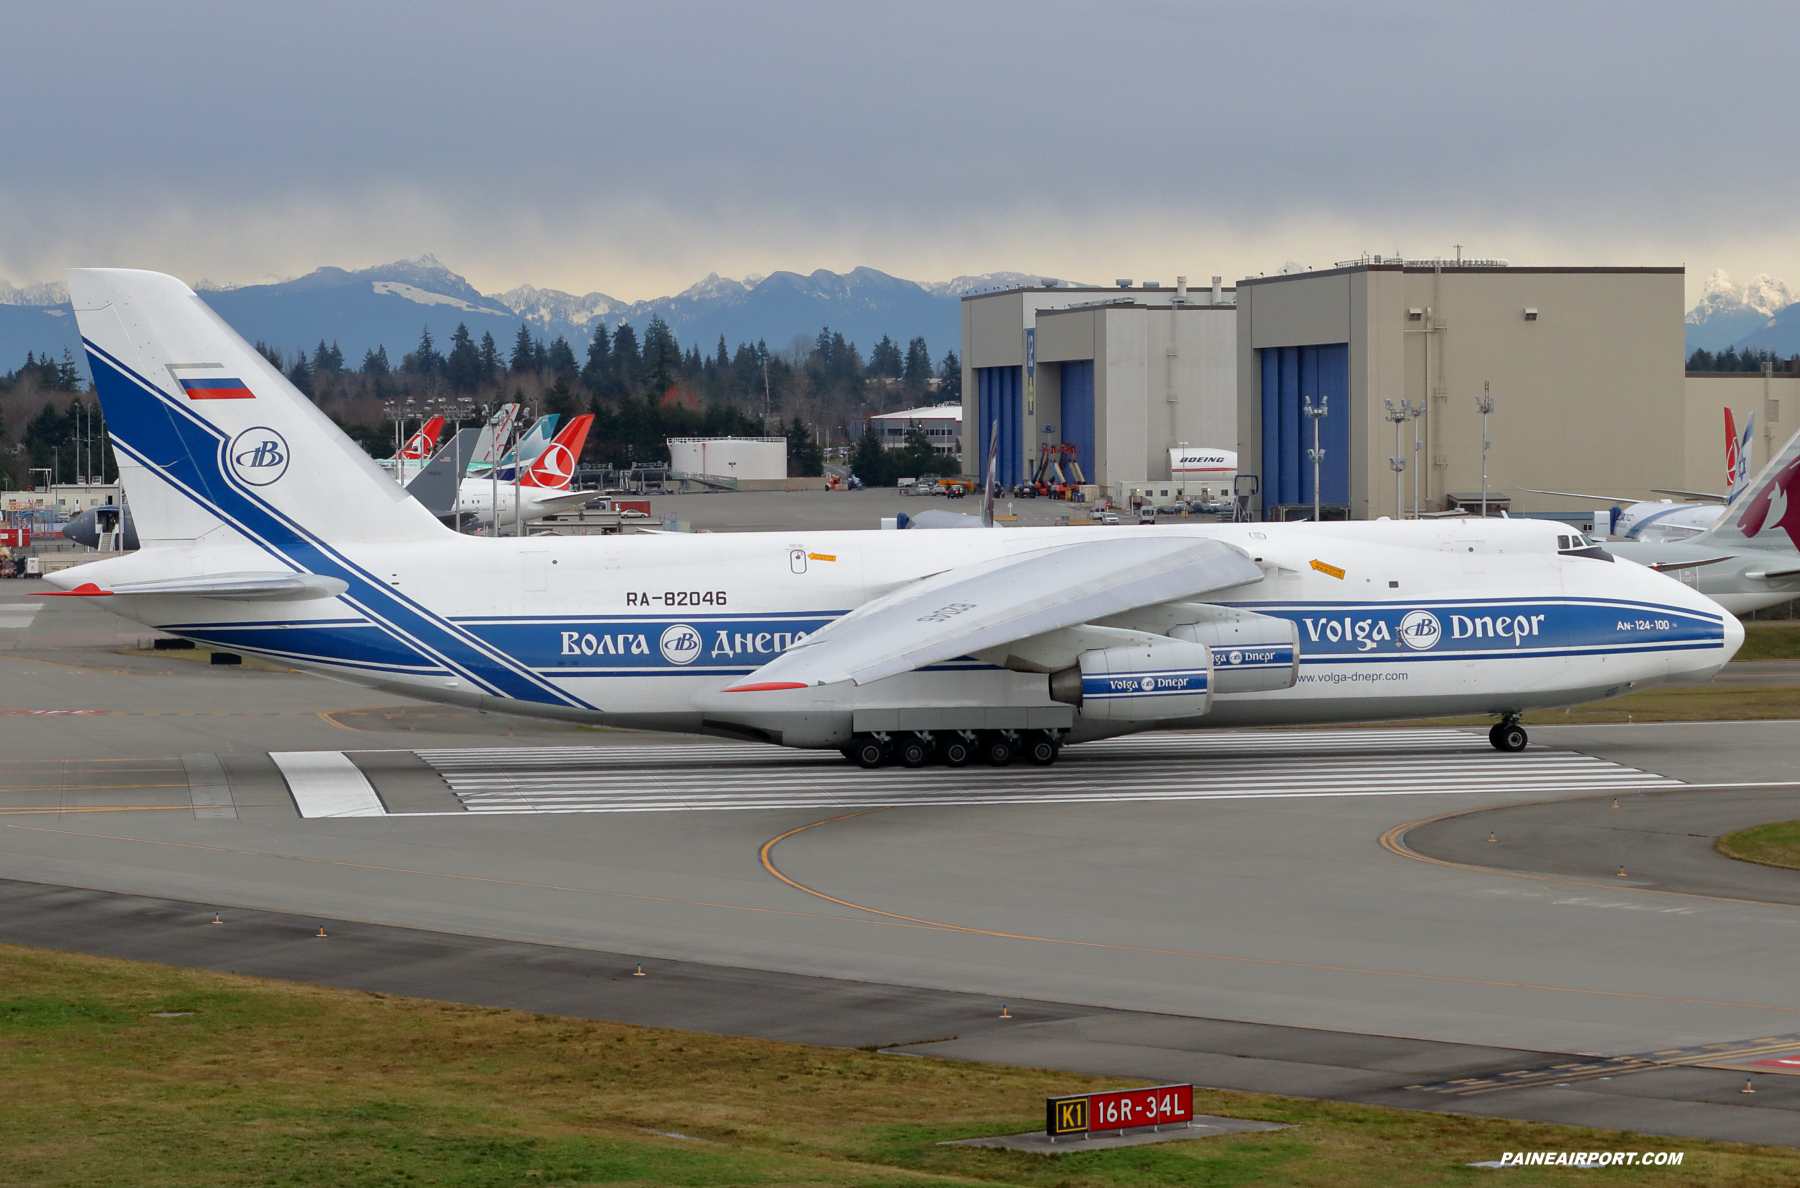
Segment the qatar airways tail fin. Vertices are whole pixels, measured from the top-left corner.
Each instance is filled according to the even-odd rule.
[[[439,537],[448,531],[178,279],[158,273],[123,269],[70,269],[66,273],[71,299],[139,535],[145,548],[210,541],[257,544],[306,567],[295,551],[333,543],[412,541]]]
[[[574,418],[538,456],[519,481],[521,486],[553,490],[565,490],[569,488],[594,417],[592,413]]]
[[[1794,552],[1800,545],[1800,433],[1797,433],[1734,497],[1714,527],[1692,539],[1691,543],[1711,545],[1726,549],[1764,549]]]

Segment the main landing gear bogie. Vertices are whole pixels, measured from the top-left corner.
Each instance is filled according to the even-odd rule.
[[[1528,744],[1528,735],[1515,714],[1503,715],[1501,721],[1491,728],[1489,734],[1490,744],[1497,750],[1507,753],[1515,753],[1522,752]]]
[[[951,768],[962,768],[979,760],[992,767],[1006,767],[1021,757],[1031,765],[1045,767],[1055,764],[1061,749],[1061,737],[1054,731],[1017,732],[1013,731],[946,731],[926,733],[859,733],[841,750],[847,759],[868,770],[895,763],[914,770],[935,762]]]

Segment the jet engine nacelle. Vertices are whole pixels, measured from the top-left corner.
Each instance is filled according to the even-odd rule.
[[[1300,650],[1297,624],[1290,620],[1247,613],[1233,619],[1178,625],[1168,632],[1173,639],[1209,646],[1213,656],[1213,692],[1225,694],[1282,690],[1296,685]]]
[[[1195,717],[1210,710],[1214,656],[1206,645],[1169,638],[1151,643],[1090,650],[1079,655],[1077,665],[1051,675],[1050,696],[1055,700],[1076,706],[1083,717],[1098,720],[1142,720]]]

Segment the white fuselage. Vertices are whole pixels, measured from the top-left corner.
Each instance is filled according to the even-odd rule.
[[[419,543],[338,546],[338,560],[310,566],[351,580],[347,594],[304,601],[248,603],[141,595],[108,599],[111,610],[190,638],[394,693],[482,708],[622,726],[746,735],[802,746],[843,746],[859,708],[1050,705],[1046,677],[964,659],[872,682],[769,693],[722,693],[797,640],[878,595],[949,568],[1071,541],[1075,532],[1140,532],[1219,539],[1247,551],[1265,578],[1208,600],[1296,622],[1301,652],[1297,684],[1279,691],[1218,695],[1204,718],[1139,722],[1076,720],[1070,741],[1149,728],[1266,725],[1521,711],[1587,701],[1722,667],[1742,641],[1742,626],[1701,594],[1637,564],[1557,553],[1555,525],[1493,520],[926,531],[822,531],[606,537],[474,538],[449,534]],[[81,568],[84,579],[110,584],[267,568],[266,554],[250,545],[154,549]]]
[[[459,510],[465,514],[473,514],[480,523],[495,523],[498,508],[498,525],[504,530],[520,520],[526,523],[581,506],[595,496],[591,493],[520,485],[516,489],[512,481],[499,481],[485,477],[469,477],[462,480],[459,489]]]

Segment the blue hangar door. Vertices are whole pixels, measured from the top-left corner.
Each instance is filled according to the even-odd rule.
[[[1313,503],[1313,465],[1306,452],[1312,447],[1312,426],[1302,407],[1323,398],[1327,412],[1319,424],[1320,446],[1325,452],[1319,475],[1321,504],[1349,504],[1350,431],[1348,343],[1259,349],[1262,386],[1262,465],[1265,506]]]
[[[1061,366],[1061,441],[1076,447],[1076,459],[1087,482],[1096,483],[1095,456],[1095,365],[1093,360],[1063,362]]]
[[[1023,401],[1022,366],[975,368],[979,415],[978,440],[980,455],[976,463],[984,481],[990,438],[997,423],[999,438],[996,466],[996,482],[1003,486],[1016,486],[1024,482],[1023,465]]]

